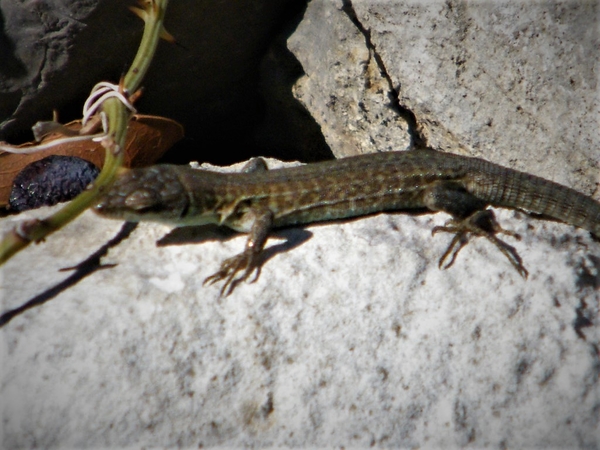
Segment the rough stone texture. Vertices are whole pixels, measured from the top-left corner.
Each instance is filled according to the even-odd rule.
[[[496,248],[479,238],[467,246],[450,270],[440,271],[436,263],[451,238],[442,234],[431,237],[431,227],[445,223],[445,215],[381,215],[349,223],[310,227],[311,240],[298,228],[279,234],[292,242],[283,245],[275,240],[258,282],[240,285],[230,297],[218,298],[218,286],[202,286],[202,280],[216,270],[222,260],[242,250],[245,237],[215,243],[214,235],[144,223],[103,259],[119,266],[95,272],[43,304],[17,316],[2,328],[0,401],[4,447],[224,446],[329,446],[557,448],[599,448],[600,286],[598,246],[586,233],[558,223],[536,221],[516,212],[500,210],[497,217],[502,225],[523,235],[515,245],[531,275],[523,281]],[[331,94],[351,105],[351,97],[383,105],[394,92],[368,97],[372,92],[352,83],[351,73],[370,79],[347,54],[366,61],[378,54],[403,103],[413,110],[432,144],[466,153],[475,153],[592,192],[597,133],[588,124],[597,118],[597,100],[587,64],[597,64],[593,57],[567,73],[582,84],[577,89],[561,84],[565,60],[591,48],[593,10],[578,12],[592,3],[573,3],[560,14],[541,14],[539,3],[487,3],[488,11],[457,2],[409,3],[404,11],[394,2],[334,2],[313,0],[298,31],[305,43],[301,47],[295,34],[290,47],[312,49],[312,58],[298,56],[307,74],[296,90],[322,126],[332,149],[345,148],[343,123],[355,123],[360,139],[350,141],[354,149],[366,148],[367,137],[395,132],[375,128],[376,120],[359,109],[327,107]],[[16,308],[68,277],[55,269],[75,265],[115,234],[120,225],[87,214],[44,243],[27,249],[1,268],[2,311]],[[486,35],[515,39],[515,26],[544,27],[544,31],[529,38],[529,53],[515,44],[509,59],[505,48]],[[457,79],[453,49],[460,44],[469,49]],[[331,91],[332,67],[343,67],[342,83]],[[18,219],[46,214],[39,212],[1,220],[4,228]],[[511,115],[508,99],[519,104],[524,112]],[[571,30],[558,40],[551,32],[564,26]],[[473,76],[477,66],[494,75]],[[512,89],[498,87],[524,76]],[[471,24],[461,36],[456,34],[464,21]],[[536,59],[547,52],[555,60]],[[328,38],[335,48],[325,53]],[[370,29],[370,39],[358,37]],[[338,44],[332,36],[344,32]],[[171,243],[157,248],[156,240]]]
[[[404,140],[362,139],[363,145],[354,145],[345,125],[364,121],[359,106],[361,86],[359,63],[380,58],[380,66],[395,88],[389,95],[399,94],[399,105],[413,112],[430,145],[450,151],[479,156],[567,184],[587,193],[596,192],[599,177],[598,152],[600,141],[597,131],[600,103],[597,91],[598,60],[595,56],[600,40],[598,22],[599,2],[517,2],[440,2],[314,1],[310,3],[304,20],[288,43],[307,72],[296,88],[300,98],[321,125],[334,154],[346,155],[350,146],[360,152],[403,148]],[[338,109],[332,98],[344,98],[351,105]],[[373,136],[389,133],[385,128],[371,132]]]
[[[50,296],[52,289],[68,276],[56,269],[76,265],[117,233],[120,225],[88,213],[44,243],[29,248],[3,266],[0,292],[3,312],[16,308],[36,296],[49,297],[45,303],[16,316],[1,329],[2,382],[0,386],[4,448],[43,447],[211,446],[394,447],[511,447],[596,448],[600,443],[599,326],[600,303],[597,246],[586,233],[558,223],[533,221],[516,212],[499,210],[500,223],[522,235],[521,242],[510,241],[521,254],[531,275],[524,281],[495,247],[478,238],[463,250],[453,268],[440,270],[436,263],[451,238],[442,234],[431,237],[431,227],[445,223],[444,215],[381,215],[347,223],[281,231],[271,242],[260,278],[253,284],[240,284],[230,297],[221,298],[217,286],[202,286],[203,279],[218,269],[221,260],[242,250],[245,236],[218,243],[215,233],[189,228],[172,231],[164,225],[142,224],[102,260],[119,265],[96,272]],[[36,211],[0,221],[3,230],[24,218],[45,215],[46,211]]]
[[[373,51],[367,44],[365,37],[352,21],[341,9],[341,1],[313,1],[309,5],[302,21],[295,32],[288,40],[288,46],[301,63],[306,73],[294,87],[294,94],[307,108],[321,127],[323,134],[337,158],[376,151],[402,150],[410,146],[410,138],[406,121],[398,113],[389,81],[383,74]]]

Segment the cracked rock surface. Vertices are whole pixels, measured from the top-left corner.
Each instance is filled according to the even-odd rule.
[[[563,183],[589,194],[597,191],[600,139],[597,130],[600,102],[597,92],[598,60],[595,56],[600,40],[598,25],[598,2],[575,3],[571,2],[532,3],[520,1],[467,3],[459,1],[408,2],[340,1],[311,1],[303,21],[289,41],[290,47],[303,65],[306,75],[297,85],[297,95],[321,125],[334,154],[340,155],[405,148],[406,139],[386,136],[399,132],[393,120],[383,116],[399,117],[388,108],[376,108],[379,117],[369,118],[360,107],[362,96],[372,92],[370,85],[381,86],[380,105],[385,106],[381,98],[398,96],[397,105],[413,113],[424,136],[432,147],[487,159]],[[377,84],[380,71],[390,83]],[[347,132],[349,127],[363,131],[356,134]],[[369,63],[379,68],[369,73]]]
[[[307,108],[320,125],[322,132],[336,157],[341,157],[376,151],[402,150],[410,146],[410,138],[407,122],[398,111],[395,94],[372,49],[368,45],[362,32],[340,8],[340,2],[316,1],[309,4],[303,20],[288,41],[288,46],[302,64],[306,74],[294,87],[294,94]]]
[[[517,211],[497,210],[499,224],[522,235],[520,241],[505,238],[519,252],[530,275],[522,280],[498,250],[483,239],[472,239],[449,270],[437,268],[451,236],[430,232],[448,218],[442,214],[423,215],[383,214],[355,221],[279,231],[270,242],[264,267],[256,283],[239,285],[230,297],[219,297],[219,286],[204,286],[202,280],[216,271],[223,260],[243,250],[245,238],[192,229],[173,230],[165,225],[142,224],[109,250],[102,263],[118,265],[97,270],[75,282],[64,282],[74,274],[56,269],[76,265],[115,236],[122,224],[98,218],[89,212],[46,241],[19,254],[0,269],[1,314],[36,300],[38,305],[16,315],[0,329],[2,444],[5,448],[46,447],[50,448],[162,446],[169,447],[270,447],[593,448],[600,446],[600,335],[599,246],[587,233],[559,223],[534,220]],[[599,116],[590,73],[597,62],[583,58],[593,42],[591,3],[569,3],[570,9],[525,2],[487,3],[487,10],[462,2],[398,2],[313,0],[288,44],[307,73],[294,90],[318,122],[337,155],[407,147],[414,132],[410,111],[431,144],[453,151],[477,155],[568,184],[591,194],[597,174],[597,131],[589,123]],[[23,219],[46,216],[47,209],[0,220],[2,231]],[[562,73],[582,82],[576,89],[564,81]],[[555,30],[571,30],[556,39]],[[502,46],[492,37],[505,36]]]

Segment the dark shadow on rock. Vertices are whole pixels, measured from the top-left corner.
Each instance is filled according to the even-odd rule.
[[[177,227],[172,230],[166,235],[157,241],[157,246],[162,247],[176,245],[200,244],[205,242],[216,241],[226,241],[240,234],[228,228],[210,224],[211,225],[189,226]]]
[[[16,56],[15,45],[6,33],[5,28],[5,20],[1,10],[0,12],[0,89],[0,129],[4,124],[5,120],[7,124],[11,121],[10,116],[17,108],[21,99],[22,92],[18,88],[14,86],[14,80],[24,77],[27,73],[26,67],[20,59]],[[3,135],[0,132],[0,141]]]
[[[265,107],[264,119],[257,127],[255,131],[255,138],[257,145],[261,148],[264,155],[287,160],[299,160],[305,162],[316,162],[334,158],[330,148],[326,142],[319,125],[304,106],[293,96],[293,87],[300,77],[305,74],[301,64],[287,47],[286,41],[296,29],[303,15],[299,14],[274,41],[261,61],[259,88],[262,95]]]
[[[241,234],[225,227],[221,227],[214,225],[204,225],[200,226],[191,226],[175,228],[157,242],[157,246],[161,247],[165,246],[199,244],[211,241],[225,241]],[[272,258],[275,254],[286,252],[301,245],[312,237],[313,233],[303,228],[295,227],[275,230],[269,235],[269,239],[261,258],[261,264]],[[276,245],[268,245],[271,238],[275,238],[284,239],[284,242]],[[228,257],[234,255],[224,255],[223,260]]]
[[[76,284],[84,278],[98,270],[110,268],[114,267],[114,264],[101,265],[100,260],[107,253],[109,249],[117,245],[129,236],[137,226],[137,223],[126,222],[116,236],[87,258],[76,266],[71,268],[61,269],[61,271],[70,270],[75,270],[72,274],[63,281],[41,293],[20,306],[14,309],[5,312],[0,315],[0,328],[6,325],[14,318],[20,315],[28,310],[43,304],[55,297],[67,289]]]
[[[268,29],[251,52],[241,51],[241,42],[226,42],[219,47],[220,33],[205,29],[193,36],[206,42],[212,40],[216,46],[206,56],[208,62],[201,67],[194,61],[195,43],[188,39],[181,43],[192,50],[185,58],[190,60],[189,68],[173,74],[180,86],[172,80],[162,84],[177,96],[176,90],[187,90],[186,99],[166,105],[168,116],[183,123],[186,129],[186,138],[176,145],[165,157],[166,162],[185,163],[194,160],[220,165],[226,165],[255,156],[264,156],[309,162],[334,158],[318,125],[302,105],[293,97],[292,86],[304,73],[300,64],[286,47],[286,41],[301,21],[307,4],[306,0],[279,0],[282,8],[270,21],[260,20]],[[157,54],[156,68],[171,57],[168,52],[175,52],[163,46]],[[172,14],[172,26],[167,16],[167,28],[179,39],[176,26],[181,21]],[[226,60],[238,54],[244,58],[243,67],[231,66]],[[150,92],[158,78],[151,78],[152,68],[146,84]],[[203,84],[212,87],[204,92]]]
[[[302,72],[300,65],[285,47],[285,41],[302,19],[308,0],[238,0],[234,2],[180,0],[170,3],[165,18],[165,26],[181,45],[172,45],[162,40],[143,83],[144,93],[136,105],[140,113],[165,116],[180,122],[185,128],[186,137],[164,157],[166,162],[186,163],[193,160],[218,164],[227,164],[260,155],[290,160],[316,161],[333,157],[318,127],[310,115],[292,96],[292,86]],[[45,58],[37,65],[32,64],[19,90],[23,97],[10,99],[10,105],[1,110],[0,122],[14,115],[14,120],[7,120],[0,131],[6,140],[19,143],[36,121],[50,119],[53,109],[57,109],[62,122],[80,118],[83,104],[93,85],[101,81],[117,82],[132,62],[142,35],[143,23],[129,11],[121,0],[105,0],[92,7],[85,2],[73,2],[59,11],[55,7],[46,11],[48,24],[21,11],[42,38],[22,34],[16,49],[44,44]],[[7,66],[2,60],[3,69],[18,73],[18,66]],[[55,25],[63,23],[67,28],[57,30]],[[0,71],[0,87],[4,79]]]
[[[5,19],[0,11],[0,55],[2,55],[2,61],[0,65],[0,74],[3,79],[6,78],[14,79],[23,77],[27,72],[25,66],[15,54],[15,45],[6,34],[5,29]],[[4,86],[0,85],[0,90],[4,90]]]

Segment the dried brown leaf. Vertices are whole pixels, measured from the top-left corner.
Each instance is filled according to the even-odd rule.
[[[183,127],[173,120],[158,116],[140,115],[133,115],[129,123],[125,154],[125,166],[130,167],[138,167],[150,165],[157,161],[171,146],[183,137]],[[104,164],[105,151],[101,144],[90,140],[64,143],[40,152],[29,154],[19,154],[0,152],[0,206],[7,205],[14,178],[24,167],[31,163],[51,155],[76,156],[87,160],[100,167]],[[76,131],[81,129],[81,121],[75,121],[64,125],[68,128]],[[43,143],[61,136],[55,134],[44,137]],[[34,142],[23,145],[34,145]]]

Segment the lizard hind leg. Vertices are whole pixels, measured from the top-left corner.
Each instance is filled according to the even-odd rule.
[[[440,231],[453,233],[454,237],[447,249],[439,260],[439,267],[445,269],[451,266],[454,262],[458,253],[469,242],[469,235],[481,236],[485,238],[495,245],[508,259],[513,266],[523,278],[527,278],[528,273],[523,265],[522,260],[515,248],[497,237],[496,234],[505,234],[520,240],[520,236],[516,233],[502,228],[498,223],[492,210],[485,209],[476,211],[464,219],[453,218],[443,226],[437,226],[432,229],[432,235]],[[448,257],[450,257],[448,264],[444,264]]]
[[[521,239],[516,233],[505,230],[499,225],[492,210],[486,209],[488,202],[468,192],[463,181],[458,177],[454,180],[443,180],[432,183],[423,191],[423,201],[426,207],[432,211],[443,211],[451,214],[453,218],[444,226],[433,227],[432,235],[439,231],[453,233],[454,237],[447,249],[440,259],[439,266],[445,268],[450,267],[454,262],[458,253],[468,242],[471,235],[484,237],[496,246],[509,260],[522,277],[526,278],[529,272],[523,267],[522,261],[515,248],[498,238],[495,234],[505,234]],[[448,257],[450,257],[448,264],[444,264]]]

